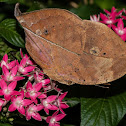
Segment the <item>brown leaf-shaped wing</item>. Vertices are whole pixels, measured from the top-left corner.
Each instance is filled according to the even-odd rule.
[[[15,15],[17,19],[23,27],[25,31],[26,35],[26,48],[29,53],[36,63],[42,67],[44,71],[48,76],[54,80],[58,81],[65,84],[71,84],[76,83],[86,85],[91,85],[104,83],[112,81],[124,75],[126,70],[125,66],[126,62],[126,55],[125,51],[126,47],[125,43],[110,29],[106,26],[100,23],[93,22],[84,20],[84,21],[74,14],[66,10],[60,9],[45,9],[28,13],[21,14],[17,6],[16,5],[16,9]]]

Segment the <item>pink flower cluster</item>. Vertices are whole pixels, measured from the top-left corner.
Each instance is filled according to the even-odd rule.
[[[66,116],[65,112],[62,110],[69,107],[63,100],[67,93],[68,92],[62,93],[61,89],[57,88],[56,84],[53,82],[51,82],[49,78],[45,77],[41,69],[38,68],[30,59],[26,53],[24,56],[21,50],[21,54],[22,60],[19,62],[16,60],[9,62],[8,56],[6,53],[3,57],[2,61],[0,62],[0,66],[2,69],[2,74],[0,77],[0,111],[2,111],[2,107],[7,106],[5,105],[9,104],[8,111],[12,112],[16,110],[20,113],[25,116],[27,120],[31,120],[31,117],[35,119],[35,120],[42,121],[42,119],[46,120],[47,123],[49,123],[49,126],[60,126],[60,125],[59,121]],[[55,113],[51,116],[49,116],[49,112],[51,109]],[[57,93],[57,95],[53,95],[49,93],[53,90]],[[45,116],[41,116],[40,111],[45,111]],[[24,85],[22,80],[25,80],[24,79],[27,81]]]
[[[110,28],[112,28],[115,32],[117,34],[121,37],[123,41],[126,41],[126,27],[124,27],[123,19],[124,20],[126,20],[126,16],[122,14],[126,14],[126,10],[124,9],[123,9],[118,12],[117,13],[117,9],[114,7],[113,6],[110,13],[108,10],[104,9],[104,12],[107,14],[99,13],[101,14],[97,16],[97,15],[90,16],[90,20],[93,21],[100,22],[105,24]]]

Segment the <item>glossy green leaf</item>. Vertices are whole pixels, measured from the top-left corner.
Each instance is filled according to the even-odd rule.
[[[113,96],[105,99],[103,98],[81,98],[81,126],[117,126],[117,125],[126,113],[126,92],[115,96]]]
[[[24,41],[20,35],[16,32],[16,20],[12,19],[6,19],[0,23],[0,35],[10,43],[15,46],[24,48]]]

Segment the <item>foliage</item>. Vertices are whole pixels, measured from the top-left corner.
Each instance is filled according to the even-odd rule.
[[[125,117],[126,111],[126,85],[125,87],[126,78],[124,77],[114,82],[113,82],[109,89],[92,86],[83,86],[75,85],[68,87],[69,86],[59,84],[59,87],[64,90],[68,91],[67,98],[65,99],[71,108],[64,111],[68,115],[61,121],[61,125],[66,126],[79,126],[77,125],[86,126],[102,126],[100,125],[107,126],[121,126],[126,125],[126,121]],[[66,0],[62,1],[56,0],[4,0],[0,0],[0,61],[6,52],[8,54],[11,61],[17,58],[20,60],[19,51],[19,47],[24,48],[25,42],[25,38],[23,30],[16,20],[13,14],[14,6],[18,1],[21,5],[21,9],[23,12],[46,8],[51,8],[55,7],[67,9],[71,11],[79,16],[83,19],[90,19],[90,15],[99,14],[105,9],[110,11],[113,6],[119,10],[126,8],[125,0],[110,0],[97,0],[93,0],[93,3],[89,2],[83,2],[87,0]],[[25,126],[25,125],[29,125],[28,123],[32,124],[34,126],[39,125],[43,125],[43,123],[32,120],[29,122],[25,121],[25,119],[23,118],[12,116],[15,120],[13,121],[9,121],[9,118],[3,120],[3,118],[6,118],[6,113],[4,113],[0,116],[1,122],[0,126],[10,126],[13,122],[13,124]],[[120,26],[123,25],[120,20]],[[125,22],[123,22],[123,23],[125,27]],[[117,26],[117,23],[113,24]],[[23,52],[26,52],[25,48]],[[114,27],[112,27],[114,31]]]

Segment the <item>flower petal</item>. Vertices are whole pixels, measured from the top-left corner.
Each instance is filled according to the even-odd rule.
[[[46,120],[47,123],[49,123],[51,118],[51,116],[48,116]]]
[[[12,76],[15,76],[17,73],[17,64],[16,66],[12,68],[11,73]]]
[[[24,99],[23,101],[23,105],[26,106],[32,103],[34,101],[32,101],[28,99]]]
[[[8,55],[6,54],[4,55],[2,61],[3,59],[6,63],[8,60]]]
[[[57,97],[56,95],[52,95],[47,97],[47,101],[50,102],[54,101]]]
[[[13,91],[12,95],[19,95],[20,93],[21,92],[15,91]]]
[[[70,107],[65,103],[60,103],[60,107],[64,109],[65,109]]]
[[[27,111],[26,114],[26,119],[29,120],[31,119],[31,115],[27,114]]]
[[[104,9],[104,12],[108,14],[109,16],[111,14],[108,10]]]
[[[40,99],[45,98],[48,96],[45,94],[41,94],[38,98]]]
[[[6,66],[4,65],[3,64],[2,70],[5,77],[7,78],[9,75],[10,74]]]
[[[65,114],[59,114],[55,116],[56,121],[60,121],[62,119],[67,115]]]
[[[42,119],[39,113],[36,113],[31,116],[36,120],[41,121],[42,121]]]
[[[42,110],[44,107],[44,106],[40,104],[36,106],[37,110],[38,111]]]
[[[25,74],[34,70],[36,68],[33,66],[27,66],[29,67],[25,67],[24,70],[26,72],[22,73]]]
[[[8,85],[8,89],[12,91],[16,88],[17,82],[18,81],[14,81],[12,82]]]
[[[11,95],[9,94],[5,95],[7,94],[4,94],[4,98],[9,101],[11,99]]]
[[[21,58],[25,57],[23,55],[22,49],[20,47],[20,52]]]
[[[15,104],[11,104],[8,109],[10,112],[17,110],[15,109],[17,108],[13,105]]]
[[[30,89],[28,88],[32,89],[32,85],[30,81],[28,81],[26,87],[26,89]]]
[[[46,108],[44,108],[44,110],[48,116],[49,113],[49,110]]]
[[[4,91],[0,89],[0,95],[4,95],[3,92]]]
[[[38,83],[32,87],[37,91],[38,91],[42,88],[42,84],[41,83]]]
[[[108,20],[107,16],[102,13],[100,13],[100,18],[103,20]]]
[[[1,89],[3,90],[7,88],[7,86],[6,82],[2,79],[1,78],[0,83]]]
[[[15,66],[16,62],[15,60],[13,61],[11,61],[8,65],[9,69],[13,68]]]
[[[117,26],[118,28],[119,26],[122,30],[124,28],[124,24],[122,20],[123,19],[119,19]]]
[[[24,56],[21,61],[20,64],[21,65],[25,66],[26,64],[26,62],[28,58]]]
[[[69,92],[64,92],[66,93],[61,94],[58,99],[60,100],[60,101],[64,99],[64,98],[67,94]]]
[[[25,115],[25,110],[23,106],[20,107],[16,109],[23,115]]]
[[[47,108],[51,110],[58,110],[58,107],[54,105],[48,105],[48,107]]]
[[[42,82],[42,86],[43,86],[50,83],[50,79],[45,79],[40,82]]]

